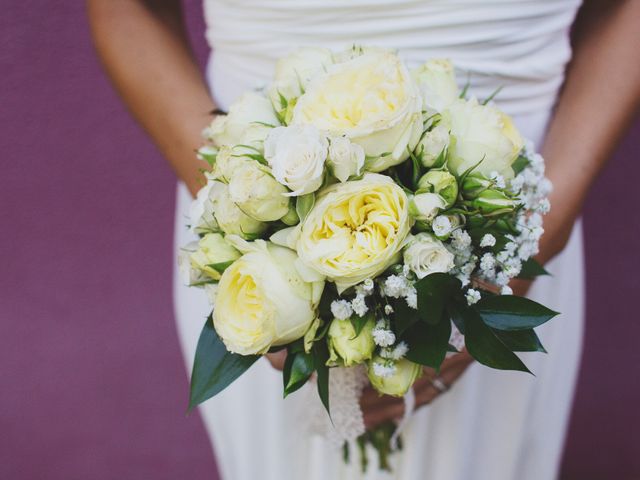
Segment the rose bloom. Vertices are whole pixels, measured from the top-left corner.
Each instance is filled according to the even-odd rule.
[[[250,143],[265,138],[270,128],[259,124],[279,125],[277,117],[269,99],[255,92],[247,92],[229,107],[229,114],[216,116],[206,131],[206,136],[218,147],[225,145],[235,145],[243,143]],[[244,138],[250,132],[250,138]],[[261,133],[255,132],[258,128]]]
[[[417,144],[422,132],[422,99],[405,66],[397,56],[390,52],[372,50],[352,59],[329,66],[326,73],[315,78],[310,82],[305,93],[299,97],[293,112],[292,124],[311,124],[333,136],[345,135],[353,142],[362,146],[366,154],[372,159],[367,166],[368,171],[380,171],[404,161]]]
[[[271,346],[284,345],[303,337],[316,317],[315,308],[322,288],[302,280],[295,267],[296,255],[292,250],[260,240],[249,243],[240,241],[236,236],[229,236],[239,249],[244,249],[246,253],[225,270],[220,280],[216,296],[216,304],[213,316],[215,328],[229,351],[244,355],[266,353]]]
[[[524,141],[509,116],[491,105],[481,105],[474,98],[468,101],[460,100],[450,105],[443,113],[443,124],[449,126],[452,140],[449,148],[448,167],[454,174],[460,175],[466,170],[480,162],[473,172],[488,175],[496,171],[509,180],[514,175],[511,166],[518,156],[523,147]]]
[[[303,264],[334,281],[341,291],[368,278],[373,278],[397,260],[404,241],[410,230],[411,222],[408,211],[408,200],[404,191],[389,177],[378,174],[366,174],[362,179],[333,185],[322,191],[301,227],[296,243],[296,248]]]

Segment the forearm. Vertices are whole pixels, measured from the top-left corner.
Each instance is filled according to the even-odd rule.
[[[88,11],[96,48],[110,78],[129,109],[158,146],[177,174],[187,185],[191,192],[195,193],[201,185],[201,171],[206,165],[196,159],[194,152],[201,142],[200,132],[210,119],[209,115],[214,106],[192,53],[182,24],[180,0],[146,2],[139,0],[88,0]]]
[[[568,71],[567,79],[545,142],[543,153],[547,161],[548,175],[555,187],[551,197],[552,210],[545,220],[545,234],[542,239],[539,260],[545,262],[562,250],[568,239],[574,221],[579,214],[588,190],[633,118],[640,100],[640,65],[637,48],[640,43],[640,32],[636,23],[640,15],[640,1],[630,0],[625,2],[618,2],[606,12],[606,16],[599,16],[578,39],[573,60]]]

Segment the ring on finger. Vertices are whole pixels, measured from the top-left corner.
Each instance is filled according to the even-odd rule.
[[[449,390],[450,387],[443,381],[441,377],[437,376],[430,380],[430,382],[435,389],[441,394]]]

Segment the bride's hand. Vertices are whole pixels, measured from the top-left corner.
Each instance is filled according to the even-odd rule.
[[[284,367],[285,359],[286,361],[287,351],[284,349],[274,353],[270,353],[266,354],[267,360],[271,363],[272,367],[278,370],[282,371]]]
[[[431,403],[436,397],[445,393],[440,391],[433,383],[436,377],[449,388],[461,376],[469,365],[473,362],[473,358],[465,351],[458,354],[447,359],[443,363],[438,376],[432,368],[426,368],[423,376],[415,382],[413,387],[416,399],[416,408]],[[404,413],[404,403],[403,399],[380,394],[371,387],[367,387],[364,391],[360,401],[364,416],[365,427],[371,428],[387,421],[400,419]]]

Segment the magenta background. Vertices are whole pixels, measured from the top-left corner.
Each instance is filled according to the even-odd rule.
[[[199,415],[185,416],[187,383],[173,322],[171,288],[174,176],[124,110],[93,57],[82,2],[0,1],[0,157],[2,164],[0,199],[1,236],[0,315],[0,479],[33,479],[215,479],[215,464]],[[637,122],[591,193],[585,215],[588,272],[588,325],[585,356],[563,469],[566,479],[640,478],[640,395],[637,303],[639,287],[637,240],[640,230],[637,189],[640,126]],[[189,0],[189,16],[201,59],[205,54],[198,1]]]

